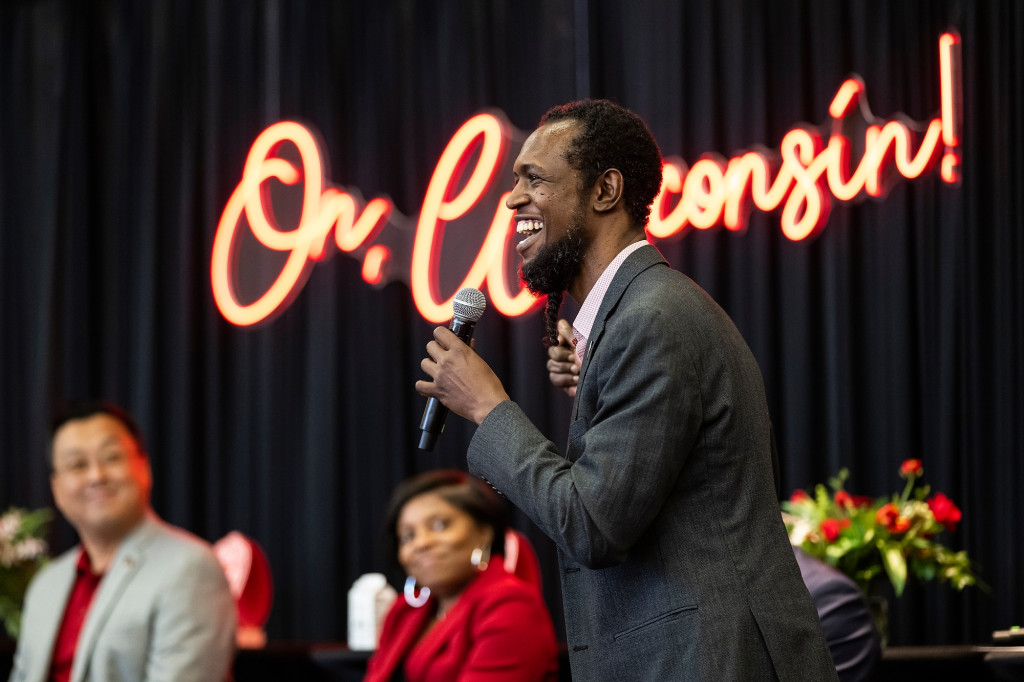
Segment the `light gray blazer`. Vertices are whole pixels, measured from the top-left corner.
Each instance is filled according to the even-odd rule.
[[[739,680],[836,680],[836,675],[811,599],[801,579],[781,517],[776,492],[776,464],[762,379],[755,359],[726,313],[689,278],[671,269],[653,246],[644,246],[630,255],[616,274],[601,305],[586,349],[564,457],[533,425],[518,406],[508,400],[494,409],[477,429],[468,452],[469,470],[487,480],[521,509],[558,545],[570,664],[574,680]]]
[[[81,631],[71,674],[72,682],[127,682],[131,681],[216,682],[224,679],[233,658],[236,629],[236,609],[223,570],[207,543],[184,531],[166,524],[151,513],[124,540],[97,591]],[[49,671],[54,643],[75,578],[79,547],[74,547],[49,564],[33,579],[26,597],[22,626],[11,677],[11,682],[43,682]]]

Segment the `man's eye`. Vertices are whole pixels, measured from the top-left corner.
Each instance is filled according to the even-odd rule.
[[[127,457],[126,454],[120,451],[112,451],[104,454],[101,459],[104,465],[111,466],[119,465],[126,461]]]

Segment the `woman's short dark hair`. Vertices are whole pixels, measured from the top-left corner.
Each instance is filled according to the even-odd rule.
[[[477,523],[491,527],[494,531],[491,547],[492,554],[504,554],[504,534],[508,526],[508,511],[504,502],[491,487],[478,478],[462,471],[450,469],[428,471],[405,480],[396,487],[389,502],[385,516],[385,530],[390,561],[397,562],[398,550],[398,540],[397,523],[404,507],[411,499],[427,492],[435,493],[448,503],[473,518]]]

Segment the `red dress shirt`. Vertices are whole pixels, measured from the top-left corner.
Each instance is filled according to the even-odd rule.
[[[104,574],[93,573],[88,556],[83,548],[80,552],[76,568],[76,578],[71,591],[55,642],[49,678],[55,682],[69,682],[78,640],[85,620],[101,580]]]
[[[467,587],[450,611],[421,637],[435,614],[436,603],[433,597],[421,608],[410,607],[400,595],[387,616],[381,635],[380,647],[371,659],[364,682],[387,682],[400,665],[408,682],[538,682],[558,679],[558,655],[553,626],[538,589],[505,572],[500,556]]]

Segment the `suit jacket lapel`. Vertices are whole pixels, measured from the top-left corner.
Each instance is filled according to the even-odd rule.
[[[42,669],[30,671],[27,679],[43,681],[48,674],[56,638],[76,575],[76,566],[80,545],[67,552],[55,562],[52,569],[53,573],[46,582],[46,589],[40,596],[44,601],[37,611],[45,621],[38,633],[33,632],[31,636],[40,638],[38,651],[43,654],[37,662]]]
[[[617,306],[626,289],[641,272],[657,264],[668,264],[653,245],[639,248],[627,257],[613,278],[597,312],[590,336],[587,340],[584,357],[580,370],[580,376],[572,411],[572,418],[574,422],[578,415],[579,400],[582,385],[585,380],[591,358],[604,333],[606,321]]]
[[[418,608],[408,607],[400,626],[396,628],[394,635],[394,644],[384,651],[387,657],[383,662],[382,669],[388,672],[389,680],[399,667],[403,667],[410,652],[417,643],[426,621],[430,619],[434,609],[434,603]],[[397,599],[402,599],[401,594]]]
[[[132,531],[121,544],[107,573],[103,578],[85,621],[78,643],[71,675],[72,682],[83,682],[89,667],[89,663],[98,638],[109,616],[126,588],[144,560],[144,550],[158,531],[157,521],[148,514],[137,528]]]
[[[472,581],[452,607],[451,611],[417,642],[412,642],[408,649],[417,648],[417,657],[434,661],[449,644],[454,633],[464,626],[469,617],[470,609],[476,602],[478,593],[486,591],[496,578],[504,574],[504,566],[502,560],[493,560],[483,572]],[[416,635],[421,631],[423,618],[416,629]]]

